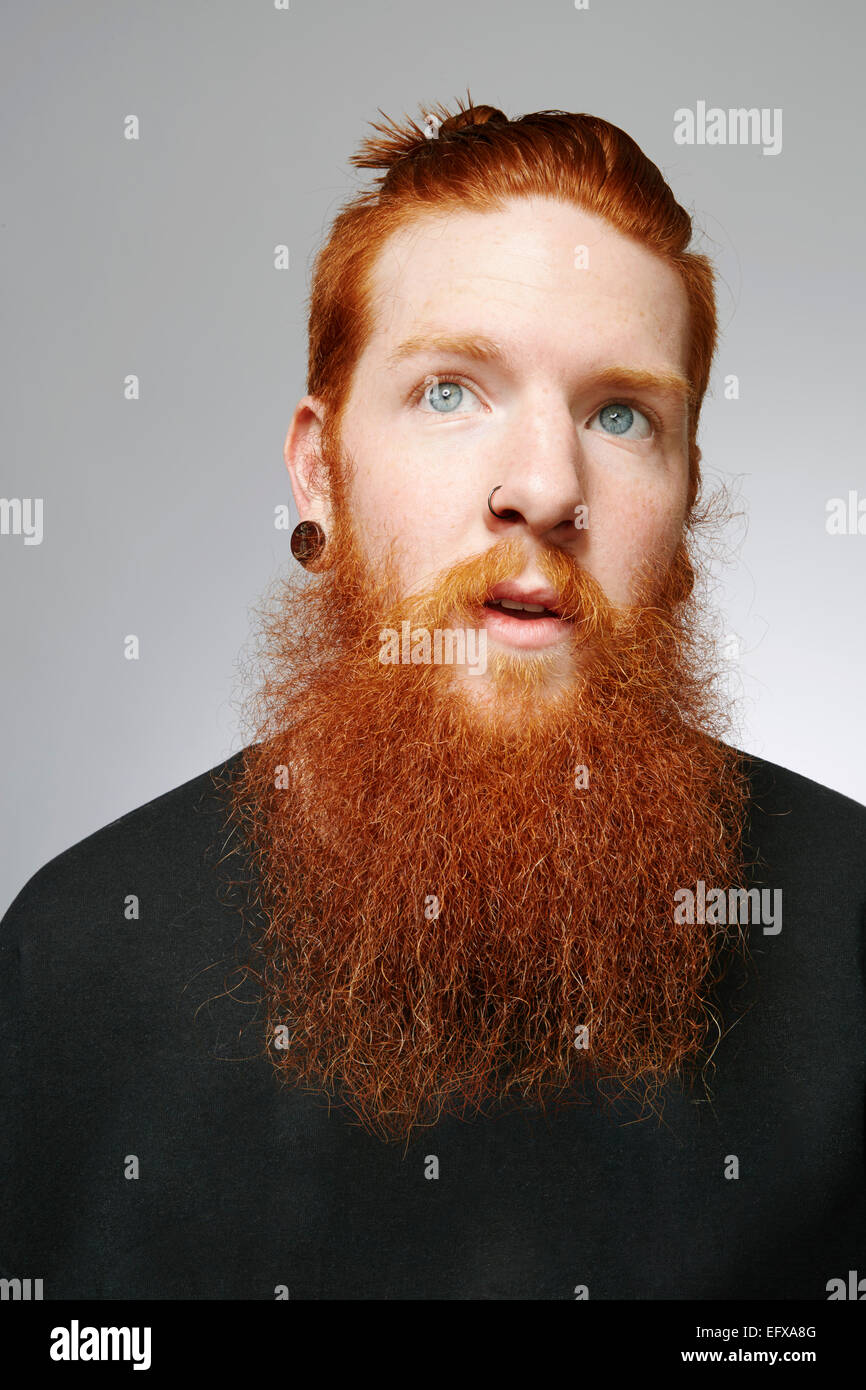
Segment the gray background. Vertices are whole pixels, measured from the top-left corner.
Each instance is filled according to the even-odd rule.
[[[166,0],[109,4],[5,2],[2,23],[3,461],[0,496],[45,498],[43,544],[1,535],[3,795],[0,913],[42,863],[102,825],[212,766],[238,747],[236,662],[250,633],[251,610],[272,577],[288,565],[288,533],[274,530],[274,507],[291,499],[281,446],[305,377],[304,311],[312,258],[339,204],[367,180],[346,161],[380,108],[395,119],[470,94],[515,116],[544,107],[593,112],[625,128],[660,167],[696,220],[719,269],[722,341],[700,433],[706,473],[734,480],[748,520],[731,531],[734,563],[721,571],[717,598],[743,654],[731,673],[742,704],[739,745],[866,802],[862,602],[866,536],[826,534],[826,500],[866,486],[862,419],[863,189],[861,171],[863,15],[858,3],[595,0],[582,12],[569,0],[339,4],[294,0],[286,13],[267,0]],[[707,105],[783,108],[783,151],[773,158],[756,146],[676,146],[673,135],[675,108]],[[141,638],[141,660],[125,661],[122,638],[131,631]],[[133,112],[142,122],[139,142],[123,139],[123,118]],[[740,377],[740,400],[725,401],[721,385],[728,372]],[[123,378],[140,375],[141,400],[124,401]],[[290,270],[273,269],[275,244],[290,246]]]

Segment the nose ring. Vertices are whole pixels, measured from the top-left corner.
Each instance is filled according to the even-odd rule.
[[[488,508],[493,515],[499,519],[505,519],[505,514],[498,513],[492,508],[491,501],[493,494],[500,489],[502,485],[498,485],[490,492],[488,499]]]

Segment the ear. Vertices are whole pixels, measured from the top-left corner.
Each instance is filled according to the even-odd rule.
[[[305,396],[298,404],[292,418],[284,446],[284,457],[290,477],[292,490],[300,520],[318,521],[327,534],[331,526],[331,511],[329,485],[322,454],[321,439],[325,415],[323,403],[317,397]]]

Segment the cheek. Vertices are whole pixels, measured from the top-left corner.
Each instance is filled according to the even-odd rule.
[[[372,557],[382,556],[395,537],[399,537],[403,578],[408,583],[455,563],[468,553],[469,538],[479,519],[483,519],[486,500],[483,471],[468,467],[464,458],[457,466],[438,456],[428,460],[417,446],[409,462],[409,450],[402,454],[392,447],[385,454],[372,435],[358,431],[349,446],[357,467],[346,494],[352,518],[366,553]]]
[[[435,493],[416,476],[406,475],[398,460],[383,460],[380,455],[372,466],[360,465],[349,489],[348,503],[359,545],[370,563],[393,566],[394,582],[404,591],[409,591],[464,556],[466,550],[458,517],[459,501],[454,488],[445,496]]]
[[[358,449],[352,454],[356,461],[356,469],[350,481],[348,492],[348,503],[354,524],[368,552],[372,554],[380,553],[384,542],[393,536],[406,534],[413,524],[413,513],[417,514],[417,499],[413,499],[410,481],[402,476],[396,462],[382,456],[381,452]]]
[[[586,564],[614,603],[625,604],[633,599],[642,566],[647,560],[665,565],[670,564],[682,535],[685,510],[685,497],[678,492],[662,497],[657,492],[635,489],[599,498],[594,509],[596,526],[589,529],[595,531]]]

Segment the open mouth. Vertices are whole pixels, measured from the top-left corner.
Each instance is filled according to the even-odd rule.
[[[539,590],[516,597],[507,591],[510,586],[503,585],[507,592],[498,594],[495,588],[485,601],[482,610],[482,625],[489,635],[508,648],[531,649],[549,647],[568,640],[573,630],[573,623],[562,616],[561,609],[557,607],[559,596],[552,590]]]
[[[487,609],[504,613],[511,617],[520,620],[532,620],[540,618],[560,618],[559,612],[539,604],[522,603],[514,600],[506,599],[488,599],[483,606]]]

